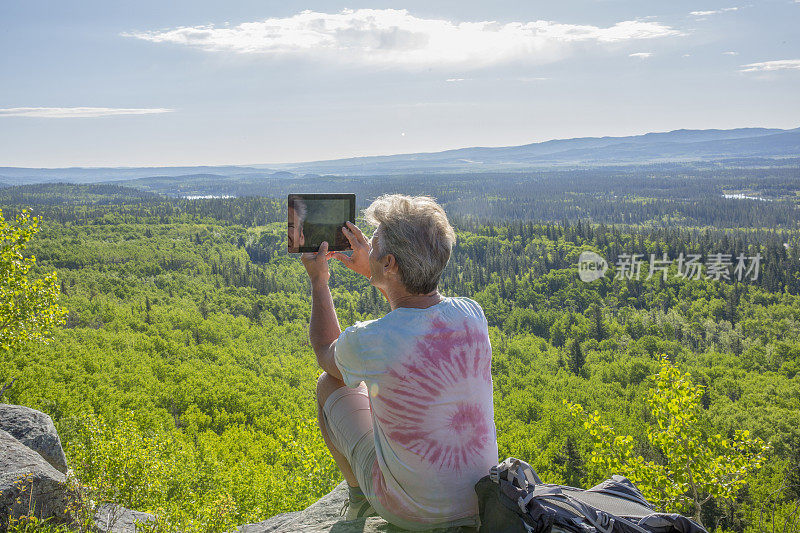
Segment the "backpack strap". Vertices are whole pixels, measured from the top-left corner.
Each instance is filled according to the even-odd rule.
[[[536,497],[547,501],[552,504],[578,514],[588,521],[591,525],[597,529],[598,533],[611,533],[614,529],[615,524],[623,525],[627,527],[627,531],[638,533],[650,533],[650,531],[645,529],[633,522],[624,518],[610,514],[606,512],[583,503],[567,494],[565,494],[560,491],[550,491],[543,493],[538,493]]]
[[[516,481],[516,485],[524,490],[528,490],[528,485],[541,485],[542,481],[530,465],[524,461],[511,457],[509,457],[499,464],[490,468],[490,477],[495,483],[499,483],[499,479],[503,478],[513,483]]]
[[[527,507],[531,500],[535,497],[535,493],[531,490],[526,496],[517,498],[517,503],[523,513],[527,513],[528,511]]]

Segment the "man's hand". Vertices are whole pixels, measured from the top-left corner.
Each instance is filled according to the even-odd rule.
[[[352,223],[348,221],[342,229],[343,233],[348,240],[353,251],[350,256],[340,252],[334,252],[332,256],[340,261],[348,268],[370,279],[371,275],[369,264],[369,256],[371,248],[370,244],[360,229]]]
[[[317,253],[303,253],[301,259],[308,273],[312,286],[322,284],[327,285],[330,275],[327,261],[333,257],[334,252],[328,252],[328,243],[323,241]]]

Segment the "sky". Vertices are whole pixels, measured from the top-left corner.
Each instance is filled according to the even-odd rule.
[[[800,121],[800,0],[703,1],[595,0],[537,0],[361,2],[270,0],[136,0],[0,0],[0,166],[47,167],[94,166],[150,166],[288,163],[358,156],[437,151],[470,146],[510,146],[561,138],[634,135],[655,131],[748,127],[797,128]]]

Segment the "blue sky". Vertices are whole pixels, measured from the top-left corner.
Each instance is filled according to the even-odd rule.
[[[277,163],[479,146],[517,145],[557,138],[635,134],[684,128],[799,127],[800,119],[800,0],[657,2],[630,0],[368,2],[220,1],[85,1],[1,0],[0,17],[0,166],[132,166]]]

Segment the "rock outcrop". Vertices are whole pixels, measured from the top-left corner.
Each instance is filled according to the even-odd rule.
[[[58,433],[52,420],[48,415],[30,408],[18,405],[0,404],[0,430],[4,430],[20,442],[32,450],[40,454],[51,466],[63,474],[67,473],[67,462]]]
[[[4,531],[10,518],[17,518],[24,515],[67,521],[68,500],[66,483],[67,463],[60,439],[51,418],[45,414],[24,406],[0,404],[0,531]],[[132,511],[115,504],[104,504],[95,511],[94,522],[101,533],[136,533],[135,521],[146,522],[154,519],[153,515],[144,512]]]
[[[0,531],[4,530],[10,518],[34,514],[39,518],[51,517],[57,521],[67,521],[68,499],[66,483],[67,461],[54,425],[50,417],[45,414],[23,406],[0,404]],[[346,483],[342,483],[331,492],[304,510],[277,515],[262,522],[244,525],[238,528],[239,533],[400,533],[404,531],[378,517],[346,521],[340,514],[348,494]],[[103,504],[95,510],[94,520],[96,528],[103,533],[136,533],[136,522],[155,520],[152,514],[130,510],[115,504]],[[475,529],[463,528],[430,530],[426,533],[474,533]]]
[[[241,533],[321,533],[325,532],[336,533],[398,533],[407,531],[396,527],[377,517],[345,521],[340,513],[348,494],[346,483],[343,482],[331,492],[304,510],[274,516],[267,520],[262,522],[240,526],[237,531]],[[428,530],[428,533],[461,533],[474,532],[476,529],[462,528]]]
[[[52,517],[63,520],[66,516],[66,510],[65,475],[57,470],[38,453],[26,446],[6,431],[0,429],[0,531],[4,528],[10,518],[14,518],[24,515],[34,515],[40,518]]]
[[[118,505],[112,504],[104,504],[98,508],[94,516],[95,526],[103,533],[135,533],[137,529],[136,522],[142,523],[154,520],[154,516],[148,513],[130,510]]]

